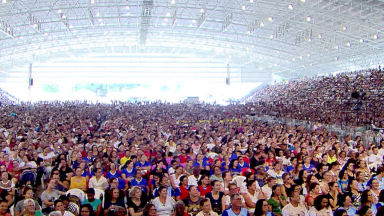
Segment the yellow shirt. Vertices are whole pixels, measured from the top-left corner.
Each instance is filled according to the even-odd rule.
[[[86,188],[87,184],[86,183],[86,178],[84,177],[82,177],[82,181],[80,182],[75,182],[75,177],[73,177],[72,176],[71,181],[69,189],[80,189],[80,187],[82,187]]]
[[[125,156],[121,158],[120,161],[120,165],[124,165],[129,159],[130,161],[130,157],[127,157]]]
[[[328,155],[328,158],[327,163],[330,164],[337,161],[337,160],[336,156],[331,157],[331,156]]]

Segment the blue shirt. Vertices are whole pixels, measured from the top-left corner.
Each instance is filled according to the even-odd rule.
[[[249,168],[249,167],[248,163],[244,161],[243,165],[240,165],[240,163],[238,163],[238,167],[242,168],[240,169],[245,168]]]
[[[381,182],[378,177],[379,176],[376,176],[372,179],[376,179],[379,183],[379,187],[378,190],[380,191],[384,189],[384,176],[381,180]]]
[[[137,171],[133,168],[130,172],[126,169],[123,169],[121,172],[121,174],[125,174],[127,178],[131,177],[135,177],[135,172]]]
[[[233,168],[231,169],[230,167],[230,171],[231,171],[233,175],[241,175],[242,169],[238,166],[237,168]]]
[[[137,167],[147,167],[152,165],[147,161],[146,160],[144,164],[143,164],[139,161],[135,163],[134,166]]]
[[[115,171],[115,174],[112,174],[109,170],[106,175],[106,178],[109,179],[113,177],[116,178],[118,178],[122,175],[117,171]]]
[[[85,177],[89,176],[89,173],[86,171],[82,171],[84,172],[80,175],[83,177]]]
[[[88,164],[93,161],[93,157],[89,158],[87,157],[83,157],[82,160],[86,161],[87,165]]]
[[[131,180],[131,187],[136,186],[137,186],[141,187],[143,192],[146,193],[147,193],[147,188],[146,188],[148,185],[147,181],[145,180],[147,179],[141,178],[140,182],[139,180],[138,182],[136,178],[135,178]]]
[[[201,164],[197,161],[195,161],[192,166],[193,167],[199,167],[200,165]],[[209,164],[205,161],[203,159],[202,164],[203,168],[206,168],[204,167],[209,166]]]
[[[241,210],[239,214],[234,213],[232,209],[233,208],[231,208],[224,210],[223,214],[221,215],[224,216],[249,216],[249,214],[248,210],[242,207],[241,206]]]
[[[179,188],[175,189],[174,189],[170,186],[167,187],[167,192],[168,196],[171,196],[176,198],[177,197],[181,195],[180,189]],[[154,198],[158,197],[159,196],[158,189],[157,187],[154,191]]]
[[[348,210],[344,209],[346,208],[340,207],[337,209],[342,209],[347,211],[348,216],[352,216],[356,215],[357,211],[358,210],[354,207],[350,206]]]

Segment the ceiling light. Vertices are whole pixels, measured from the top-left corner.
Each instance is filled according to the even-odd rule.
[[[33,24],[33,25],[36,29],[38,26],[37,24]]]
[[[305,65],[303,63],[302,67],[305,68]]]
[[[165,26],[167,24],[163,22],[162,25]]]
[[[100,13],[97,13],[96,16],[100,16]]]
[[[189,27],[192,27],[192,24],[189,24]]]
[[[288,5],[288,9],[293,10],[293,6],[294,5],[290,4]]]
[[[175,0],[171,0],[171,4],[175,4],[176,3]]]
[[[305,0],[301,0],[301,2],[305,3],[307,1]]]
[[[361,43],[365,41],[363,39],[359,39],[359,43],[360,41]]]
[[[337,57],[335,57],[336,62],[338,60],[340,59]]]
[[[2,0],[2,3],[7,3],[7,0]]]
[[[307,54],[307,57],[310,57],[310,54]]]
[[[242,7],[241,5],[241,9],[244,10],[247,8],[243,5]]]
[[[102,22],[102,19],[99,19],[99,22]]]
[[[164,21],[168,21],[167,17],[166,19],[165,17]]]
[[[299,59],[302,59],[304,57],[300,56]]]
[[[274,37],[274,35],[270,35],[270,38],[273,39]]]
[[[334,48],[337,49],[339,49],[339,46],[336,45]]]
[[[247,34],[249,35],[251,33],[248,29]]]
[[[351,45],[351,43],[349,42],[346,44],[349,48]]]
[[[131,15],[130,14],[130,12],[127,12],[127,16]]]
[[[91,4],[95,4],[95,0],[91,0]]]
[[[342,30],[347,30],[347,28],[344,24],[342,27]]]
[[[318,38],[322,38],[322,35],[320,34],[319,33]]]
[[[295,61],[295,58],[292,58],[292,61]]]
[[[167,11],[166,16],[170,17],[170,13],[168,12]]]
[[[195,23],[197,21],[193,20],[192,19],[192,23]]]
[[[277,53],[280,54],[281,53],[278,49]]]
[[[254,3],[254,0],[250,0],[250,3]]]
[[[307,39],[309,43],[310,42],[312,41],[312,38],[309,38]]]
[[[311,21],[311,17],[307,17],[306,19],[309,23]]]
[[[311,63],[308,65],[313,66],[313,64]]]
[[[102,26],[104,26],[104,23],[101,23]]]
[[[268,21],[272,22],[274,20],[272,19],[274,18],[270,17],[269,16]]]
[[[199,10],[201,11],[199,12],[204,13],[204,9],[203,8]]]
[[[62,19],[66,19],[67,18],[66,15],[62,15]]]
[[[126,6],[126,10],[129,10],[130,8],[130,6]]]
[[[374,40],[378,39],[378,35],[376,33],[374,36],[373,34],[373,39],[376,39]]]
[[[264,27],[264,24],[261,20],[260,25],[260,27]]]
[[[58,13],[61,14],[62,12],[61,8],[60,10],[59,8]]]

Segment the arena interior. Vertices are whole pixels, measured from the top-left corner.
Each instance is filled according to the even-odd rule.
[[[381,66],[384,62],[384,0],[101,0],[0,0],[0,216],[269,216],[384,216],[384,210],[384,77]]]

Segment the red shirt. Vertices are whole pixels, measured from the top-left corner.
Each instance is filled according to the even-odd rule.
[[[180,160],[181,165],[182,164],[187,162],[188,158],[187,154],[185,157],[181,155],[179,156]]]
[[[205,196],[207,193],[211,192],[211,185],[208,185],[205,189],[200,185],[198,185],[198,190],[199,188],[200,194],[201,196]]]
[[[183,200],[189,196],[189,193],[188,189],[183,186],[181,186],[179,187],[180,191],[180,199]]]

